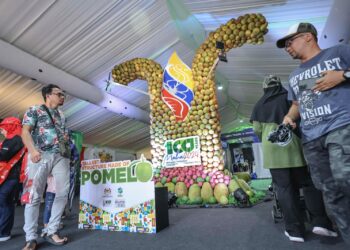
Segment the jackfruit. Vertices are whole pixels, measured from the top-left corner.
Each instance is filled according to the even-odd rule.
[[[184,196],[187,196],[188,192],[187,188],[184,182],[178,182],[175,186],[175,193],[178,198],[180,198]]]

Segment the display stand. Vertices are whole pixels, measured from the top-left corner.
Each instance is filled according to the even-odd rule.
[[[163,229],[169,226],[169,222],[168,205],[168,194],[167,187],[159,187],[155,188],[155,196],[156,216],[156,231],[157,233]]]
[[[81,229],[94,229],[110,231],[135,232],[142,233],[156,233],[169,225],[167,197],[167,188],[157,189],[154,188],[152,164],[142,157],[140,160],[130,161],[108,162],[102,162],[98,159],[82,161],[81,174],[80,201],[79,223],[78,227]]]

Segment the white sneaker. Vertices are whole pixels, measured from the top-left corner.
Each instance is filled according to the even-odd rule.
[[[286,231],[285,230],[285,234],[289,239],[290,241],[299,242],[304,242],[304,238],[300,236],[294,236],[288,235],[290,234]]]
[[[326,228],[320,227],[313,227],[312,233],[313,232],[315,234],[323,236],[332,237],[337,237],[338,235],[337,233]]]
[[[11,235],[8,236],[0,237],[0,242],[2,242],[7,241],[11,239]]]

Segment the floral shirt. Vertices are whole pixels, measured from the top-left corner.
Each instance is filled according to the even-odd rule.
[[[37,149],[41,151],[49,152],[54,153],[59,153],[59,143],[57,134],[56,130],[57,128],[60,137],[64,136],[66,132],[65,125],[65,118],[63,112],[58,109],[49,109],[51,115],[55,124],[56,125],[56,129],[52,123],[50,118],[45,109],[42,105],[37,105],[29,108],[24,115],[22,124],[27,125],[32,127],[32,135],[34,143]]]

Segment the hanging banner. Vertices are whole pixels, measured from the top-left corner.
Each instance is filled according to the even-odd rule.
[[[79,229],[96,229],[112,231],[119,231],[149,233],[156,233],[155,198],[154,182],[152,181],[153,173],[152,164],[144,159],[143,155],[140,160],[130,161],[120,161],[103,163],[100,159],[82,161],[81,168],[80,208],[79,219]]]
[[[197,165],[201,165],[200,146],[200,140],[198,136],[193,136],[189,137],[180,138],[175,140],[167,140],[164,145],[165,149],[165,154],[163,159],[162,166],[166,168],[179,167],[192,166]]]

